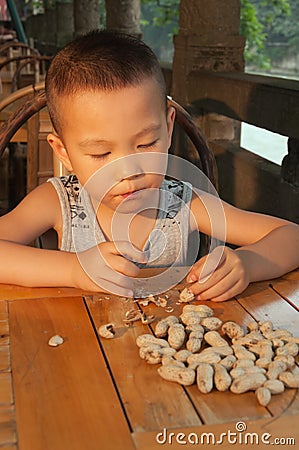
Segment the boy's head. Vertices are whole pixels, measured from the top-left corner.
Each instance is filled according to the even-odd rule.
[[[164,79],[157,58],[149,47],[138,39],[130,35],[109,31],[94,31],[78,38],[64,47],[54,58],[47,73],[46,82],[46,90],[48,110],[54,127],[57,133],[62,137],[62,119],[59,114],[59,101],[65,98],[79,95],[84,92],[101,91],[111,92],[130,86],[135,86],[150,78],[156,80],[161,93],[162,102],[166,103],[166,93]]]

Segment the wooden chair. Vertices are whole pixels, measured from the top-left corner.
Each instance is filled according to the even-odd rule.
[[[6,147],[15,134],[28,120],[27,134],[28,132],[27,165],[27,193],[47,178],[53,175],[58,176],[64,173],[62,167],[56,160],[49,159],[50,154],[52,158],[52,151],[42,145],[46,142],[46,135],[52,130],[43,128],[43,124],[40,111],[46,107],[46,97],[43,83],[20,90],[22,95],[26,95],[31,94],[31,98],[24,103],[3,125],[0,131],[0,158]],[[168,100],[168,106],[173,106],[176,111],[176,123],[184,132],[193,144],[191,154],[187,155],[179,151],[173,151],[176,155],[184,157],[190,160],[197,165],[200,165],[203,172],[215,187],[217,189],[218,184],[217,179],[217,169],[214,156],[208,146],[204,136],[187,111],[169,97]],[[0,115],[2,110],[10,104],[9,97],[0,103]],[[11,95],[13,99],[19,98],[20,92],[17,91]],[[48,169],[42,168],[43,159],[47,159]],[[50,125],[48,119],[48,129]]]
[[[30,83],[34,81],[38,67],[37,66],[37,61],[32,61],[33,59],[41,57],[38,50],[23,43],[15,41],[17,42],[8,42],[0,46],[0,68],[1,74],[0,78],[1,82],[1,91],[6,94],[11,91],[11,84],[14,73],[18,69],[21,62],[31,60],[32,71],[28,67],[24,82],[23,86]]]

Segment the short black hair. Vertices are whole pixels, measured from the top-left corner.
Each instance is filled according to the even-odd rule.
[[[153,51],[142,41],[134,36],[118,32],[105,30],[94,30],[85,35],[79,37],[60,50],[53,59],[46,76],[46,90],[48,110],[55,130],[60,133],[60,126],[59,113],[57,109],[57,101],[60,97],[71,96],[83,91],[94,91],[98,90],[111,91],[138,84],[148,78],[152,77],[158,82],[164,102],[166,102],[166,91],[164,78],[158,61]]]

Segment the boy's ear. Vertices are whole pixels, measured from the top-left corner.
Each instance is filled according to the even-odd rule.
[[[72,165],[70,160],[66,149],[60,138],[56,135],[52,133],[51,133],[47,136],[47,140],[52,149],[58,158],[64,166],[69,172],[73,171]]]
[[[174,125],[176,113],[176,111],[174,107],[170,106],[167,111],[167,119],[168,137],[168,147],[170,147],[172,138],[172,136]]]

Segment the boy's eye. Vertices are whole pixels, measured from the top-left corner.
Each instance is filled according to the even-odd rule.
[[[103,154],[94,154],[90,155],[92,158],[97,159],[104,159],[109,156],[110,152],[107,152]]]
[[[159,140],[160,139],[156,139],[156,140],[147,144],[141,144],[136,147],[140,148],[150,148],[155,146]]]

